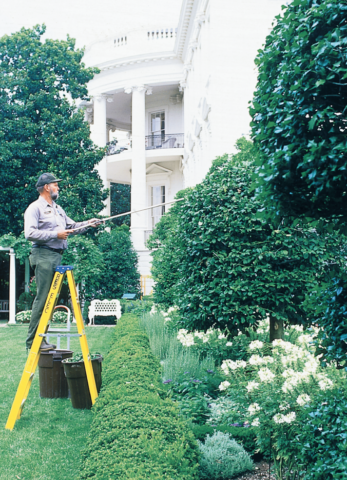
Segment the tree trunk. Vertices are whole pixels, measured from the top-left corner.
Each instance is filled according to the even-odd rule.
[[[283,320],[279,320],[270,315],[270,340],[271,344],[275,339],[284,339],[284,333]]]

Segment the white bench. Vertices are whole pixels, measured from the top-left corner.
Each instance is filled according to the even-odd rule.
[[[117,320],[121,317],[121,306],[119,300],[92,300],[89,309],[88,317],[89,319],[89,326],[94,324],[94,316],[109,316],[113,315],[116,316]]]

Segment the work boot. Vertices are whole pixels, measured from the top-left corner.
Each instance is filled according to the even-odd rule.
[[[44,351],[54,350],[56,349],[56,345],[52,344],[48,344],[44,339],[41,344],[40,350],[41,352]]]

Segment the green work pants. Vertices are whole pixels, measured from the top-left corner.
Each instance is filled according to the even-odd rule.
[[[26,343],[27,348],[31,348],[32,343],[41,317],[42,313],[51,285],[56,267],[61,264],[61,256],[60,254],[44,248],[33,248],[29,258],[31,266],[35,269],[35,276],[37,287],[37,293],[33,303],[30,323]]]

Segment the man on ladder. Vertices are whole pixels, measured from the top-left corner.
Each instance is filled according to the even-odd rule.
[[[85,233],[90,226],[95,228],[101,223],[95,218],[82,222],[75,222],[67,216],[64,210],[54,202],[59,197],[59,187],[58,182],[62,181],[50,173],[44,173],[39,178],[36,185],[40,197],[28,207],[25,213],[25,238],[33,242],[31,254],[29,258],[31,266],[35,268],[35,276],[37,287],[37,293],[33,303],[32,312],[26,343],[27,350],[30,350],[42,313],[54,274],[55,268],[61,264],[62,255],[67,246],[67,238],[70,234]],[[55,345],[48,344],[43,338],[40,351],[45,351],[55,349]],[[74,233],[74,228],[84,226],[86,227]]]

